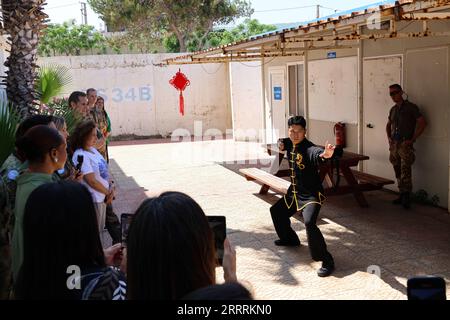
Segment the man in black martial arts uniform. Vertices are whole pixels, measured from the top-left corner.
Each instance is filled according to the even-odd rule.
[[[282,151],[286,150],[291,174],[291,185],[287,194],[270,208],[271,216],[277,233],[280,239],[275,241],[276,246],[299,246],[300,242],[297,235],[290,225],[290,217],[298,211],[302,212],[306,229],[309,249],[313,260],[318,261],[322,261],[322,266],[318,271],[318,276],[323,277],[329,276],[334,270],[334,261],[332,255],[327,251],[327,247],[323,236],[316,224],[316,221],[324,199],[322,183],[319,175],[318,166],[333,156],[335,146],[326,143],[325,148],[317,147],[305,137],[306,133],[306,122],[304,118],[300,116],[296,116],[288,119],[289,134],[289,138],[280,139],[279,143],[279,147]]]

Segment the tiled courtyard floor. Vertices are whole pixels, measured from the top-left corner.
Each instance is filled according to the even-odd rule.
[[[270,158],[258,144],[225,140],[172,143],[167,143],[163,140],[139,141],[115,143],[110,147],[111,169],[115,179],[118,193],[114,206],[117,214],[133,212],[143,199],[164,191],[173,190],[187,193],[200,203],[207,215],[226,215],[228,236],[237,251],[238,278],[250,288],[258,299],[406,299],[406,282],[408,277],[424,274],[444,275],[450,290],[450,214],[445,210],[415,204],[409,212],[392,205],[393,193],[382,191],[365,193],[371,208],[363,209],[358,207],[352,195],[328,198],[321,212],[319,226],[323,233],[330,251],[334,255],[337,269],[331,277],[321,279],[315,274],[321,263],[312,261],[308,251],[304,224],[292,218],[293,227],[298,233],[303,246],[296,248],[281,248],[274,245],[273,240],[277,239],[268,209],[277,199],[278,195],[270,192],[267,196],[258,196],[260,185],[248,181],[236,171],[239,167],[255,167],[254,159],[259,159],[257,166],[268,166]],[[368,268],[380,269],[381,277],[368,272]],[[221,270],[217,269],[218,282],[223,280]]]

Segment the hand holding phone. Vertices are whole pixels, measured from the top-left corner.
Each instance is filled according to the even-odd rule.
[[[123,213],[120,218],[121,224],[121,231],[122,247],[126,247],[128,234],[129,225],[130,225],[133,215],[134,214],[129,214]]]
[[[120,244],[116,244],[112,246],[105,249],[104,248],[105,263],[106,265],[111,266],[118,266],[121,264],[122,260],[122,250]]]
[[[225,239],[224,244],[224,253],[223,262],[224,278],[225,282],[237,282],[236,267],[236,254],[235,250],[231,244],[228,239]]]
[[[220,267],[223,263],[224,251],[224,243],[226,236],[226,221],[225,216],[207,216],[208,222],[212,231],[213,230],[216,253],[217,262]]]
[[[446,300],[446,284],[444,279],[440,277],[432,276],[423,276],[421,277],[415,277],[408,279],[407,284],[407,292],[408,300]]]
[[[84,160],[84,156],[82,155],[78,155],[77,158],[77,164],[75,170],[76,168],[77,174],[77,176],[80,172],[81,174],[81,168]]]

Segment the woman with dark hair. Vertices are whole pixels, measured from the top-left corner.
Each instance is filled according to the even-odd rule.
[[[215,284],[216,280],[215,275],[216,260],[213,233],[203,210],[191,197],[179,192],[165,192],[158,197],[145,200],[134,215],[129,229],[127,243],[127,265],[128,299],[150,299],[165,300],[180,299],[187,294],[197,289]],[[236,282],[236,258],[235,253],[229,242],[226,239],[223,262],[225,282]]]
[[[235,283],[230,283],[218,284],[198,289],[194,291],[183,297],[183,300],[253,300],[253,297],[251,293],[246,287],[239,283],[233,282]]]
[[[17,128],[15,136],[15,140],[17,141],[30,129],[35,126],[40,125],[46,125],[52,128],[56,128],[53,121],[55,117],[48,115],[34,115],[27,118],[21,122]],[[16,147],[12,154],[6,159],[0,169],[0,174],[9,177],[14,177],[13,181],[19,172],[21,167],[26,167],[24,156],[20,154]]]
[[[90,192],[81,184],[69,181],[62,181],[43,185],[32,192],[26,204],[23,222],[24,236],[24,258],[15,287],[15,299],[87,299],[116,300],[125,298],[126,287],[124,275],[117,270],[108,266],[120,261],[113,261],[120,258],[120,244],[103,251],[98,230],[95,210]]]
[[[67,158],[66,143],[64,139],[57,130],[43,125],[38,125],[28,130],[16,143],[18,151],[23,154],[28,162],[28,171],[19,176],[17,180],[17,187],[15,203],[15,221],[12,240],[12,262],[13,278],[16,279],[18,272],[23,260],[23,217],[25,205],[28,198],[32,191],[42,184],[54,181],[53,177],[53,173],[63,167]]]
[[[83,161],[81,167],[81,172],[83,175],[83,183],[87,186],[93,197],[97,214],[99,231],[103,231],[105,225],[106,205],[112,202],[114,195],[114,190],[110,186],[110,179],[108,170],[108,166],[105,160],[95,147],[97,140],[97,129],[95,123],[91,120],[82,122],[78,125],[71,137],[71,147],[74,152],[72,158],[73,164],[77,167],[79,156],[83,156]]]
[[[76,171],[76,169],[74,166],[70,157],[68,157],[66,162],[63,168],[55,172],[55,176],[59,179],[64,180],[75,180],[81,182],[82,180],[82,174]],[[64,118],[59,116],[53,116],[53,121],[57,129],[67,142],[69,135],[67,128],[66,122]],[[68,154],[70,154],[70,148],[68,145],[67,148]]]

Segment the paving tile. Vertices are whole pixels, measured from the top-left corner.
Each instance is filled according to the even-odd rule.
[[[276,247],[273,242],[278,238],[274,229],[269,209],[281,196],[271,191],[266,195],[259,195],[260,185],[249,181],[238,173],[239,168],[250,167],[263,167],[271,158],[264,151],[259,143],[234,142],[230,140],[206,141],[176,143],[153,139],[148,141],[122,142],[110,147],[111,168],[118,192],[114,206],[116,214],[134,211],[144,199],[155,196],[164,191],[180,191],[189,194],[201,205],[207,215],[226,215],[228,237],[236,249],[238,277],[253,293],[256,299],[371,299],[406,299],[406,282],[409,277],[421,274],[441,274],[450,284],[450,215],[444,210],[415,204],[409,212],[390,203],[395,196],[390,192],[376,191],[365,193],[370,207],[360,209],[352,195],[329,197],[322,208],[319,219],[319,227],[336,262],[336,271],[328,278],[319,278],[316,272],[322,263],[312,260],[309,253],[305,228],[301,222],[291,218],[292,226],[302,243],[302,247],[294,248]],[[223,272],[221,268],[216,268],[216,278],[219,283],[223,281]],[[110,238],[106,231],[101,234],[103,245],[108,245]],[[380,277],[369,272],[375,268],[380,270]]]

